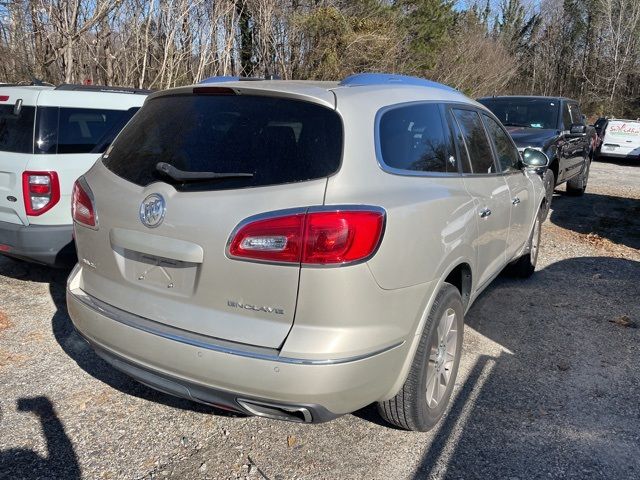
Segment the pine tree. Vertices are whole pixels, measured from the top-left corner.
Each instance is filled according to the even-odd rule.
[[[454,24],[455,17],[454,2],[449,0],[398,0],[393,3],[400,11],[401,21],[407,33],[407,43],[406,47],[413,69],[418,73],[423,73],[431,68],[435,62],[438,52],[442,46],[449,38],[449,34]]]

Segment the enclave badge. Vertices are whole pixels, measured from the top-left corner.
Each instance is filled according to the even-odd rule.
[[[145,198],[140,207],[140,219],[144,225],[150,228],[154,228],[160,225],[164,218],[166,211],[166,206],[164,198],[159,194],[154,193]]]

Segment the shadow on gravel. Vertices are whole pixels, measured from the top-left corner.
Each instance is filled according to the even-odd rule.
[[[72,480],[82,478],[77,456],[61,422],[58,417],[52,404],[47,397],[36,397],[34,398],[22,398],[17,401],[17,410],[23,412],[31,412],[37,417],[41,424],[42,432],[45,438],[48,452],[47,457],[43,457],[31,450],[17,448],[0,451],[0,478],[15,479],[32,479],[51,478]]]
[[[640,329],[616,324],[615,319],[625,315],[639,324],[640,262],[608,257],[585,257],[565,260],[549,265],[524,282],[500,276],[481,296],[466,315],[466,325],[504,348],[498,356],[477,355],[465,382],[461,385],[447,415],[443,420],[414,473],[415,478],[640,478],[640,366]],[[464,353],[474,356],[473,346]]]
[[[112,367],[94,353],[90,346],[85,342],[75,330],[68,315],[66,304],[66,283],[70,270],[53,269],[20,261],[8,261],[2,265],[2,275],[23,280],[42,283],[48,283],[51,297],[56,307],[56,311],[51,320],[51,326],[55,339],[67,355],[72,359],[86,372],[98,380],[123,393],[165,405],[170,407],[204,413],[230,417],[237,415],[206,405],[172,396],[150,388],[136,381]]]
[[[622,244],[635,249],[640,249],[640,200],[592,193],[588,192],[579,197],[573,197],[563,193],[554,197],[550,221],[557,226],[582,234],[594,233],[615,243]]]
[[[640,158],[634,159],[633,158],[629,159],[609,157],[598,157],[595,161],[599,163],[607,164],[608,163],[615,165],[624,166],[640,166]]]

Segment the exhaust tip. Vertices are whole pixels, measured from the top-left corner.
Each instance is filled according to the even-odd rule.
[[[294,406],[282,405],[238,398],[237,401],[241,406],[253,415],[274,419],[302,423],[311,423],[313,419],[311,412],[307,408]]]

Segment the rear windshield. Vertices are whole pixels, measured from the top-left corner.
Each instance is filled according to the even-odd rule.
[[[2,105],[0,108],[0,151],[16,153],[33,153],[33,138],[35,107],[29,106],[22,106],[18,116],[14,114],[14,105]]]
[[[159,97],[149,100],[122,132],[104,158],[104,165],[116,175],[143,187],[158,180],[171,183],[179,190],[213,190],[252,187],[298,182],[329,176],[337,171],[341,161],[343,136],[341,119],[335,111],[312,103],[282,98],[244,95],[179,95]],[[183,182],[173,179],[157,171],[157,162],[165,162],[180,170],[191,172],[250,173],[254,176]]]

